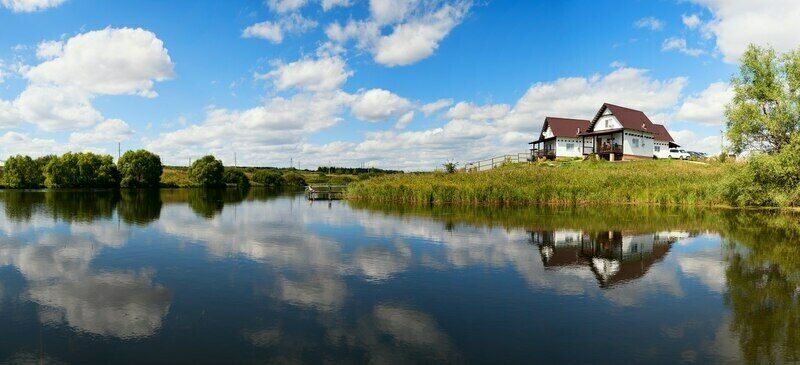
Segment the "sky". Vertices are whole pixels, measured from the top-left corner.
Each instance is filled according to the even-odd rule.
[[[725,105],[733,95],[728,83],[738,69],[737,60],[748,44],[769,45],[782,52],[800,46],[800,21],[800,2],[793,0],[640,0],[620,1],[404,0],[247,0],[210,1],[0,0],[0,160],[15,154],[41,155],[80,150],[116,155],[118,142],[122,150],[145,148],[159,154],[165,164],[182,165],[210,153],[228,165],[314,168],[325,165],[429,171],[451,161],[462,163],[509,153],[525,152],[536,137],[546,116],[591,119],[604,101],[642,110],[656,123],[665,124],[677,143],[690,150],[715,153],[720,151]]]

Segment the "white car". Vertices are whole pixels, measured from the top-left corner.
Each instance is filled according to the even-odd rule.
[[[673,159],[680,159],[685,160],[690,158],[690,154],[684,150],[683,149],[671,148],[669,151],[668,158]]]

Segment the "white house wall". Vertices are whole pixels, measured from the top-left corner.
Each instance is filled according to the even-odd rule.
[[[580,138],[558,137],[556,140],[556,157],[582,157],[582,144]]]
[[[652,133],[625,130],[624,135],[623,154],[645,157],[652,157],[654,152],[654,139]]]
[[[653,154],[658,158],[668,158],[669,156],[669,142],[661,141],[654,141],[654,149]]]
[[[596,131],[618,129],[622,128],[622,125],[617,119],[614,115],[604,115],[600,117],[594,126],[593,130]]]
[[[548,125],[543,134],[544,138],[548,138],[553,137],[553,133],[551,127]]]

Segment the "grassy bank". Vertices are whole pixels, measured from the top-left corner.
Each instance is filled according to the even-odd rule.
[[[574,161],[511,165],[480,173],[433,173],[389,175],[353,184],[348,188],[347,198],[351,200],[388,203],[477,205],[488,204],[522,205],[539,204],[644,204],[717,206],[725,204],[721,190],[721,182],[733,167],[720,164],[704,164],[681,161],[656,160],[613,163],[601,161]]]
[[[291,169],[285,168],[270,169],[281,174],[296,173],[302,176],[305,182],[309,184],[332,184],[337,185],[342,184],[347,184],[355,181],[373,177],[379,174],[362,174],[356,175],[348,174],[326,173],[318,171]],[[192,183],[189,179],[187,167],[173,166],[165,166],[161,178],[161,183],[162,187],[191,187]],[[260,168],[248,167],[241,167],[235,168],[227,167],[227,169],[236,169],[242,171],[250,179],[250,183],[255,186],[259,186],[258,182],[254,181],[253,174]]]

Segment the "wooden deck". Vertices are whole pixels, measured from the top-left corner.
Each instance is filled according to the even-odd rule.
[[[338,200],[343,198],[346,189],[346,185],[315,184],[307,186],[305,192],[307,199],[312,200]]]

